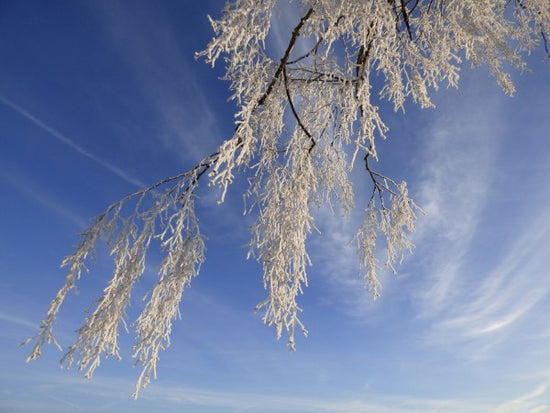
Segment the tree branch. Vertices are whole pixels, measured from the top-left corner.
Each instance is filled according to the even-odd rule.
[[[137,191],[110,205],[104,213],[107,214],[118,206],[133,198],[146,194],[167,183],[183,178],[184,176],[196,173],[195,177],[183,192],[186,193],[190,188],[195,186],[198,181],[212,166],[219,159],[219,152],[217,151],[208,156],[199,162],[192,170],[166,178],[146,188]],[[302,28],[314,11],[311,7],[293,30],[291,39],[276,71],[271,81],[266,90],[256,104],[255,109],[263,105],[268,96],[272,93],[273,87],[279,78],[285,67]],[[240,139],[237,143],[238,148],[241,144]],[[234,132],[238,131],[239,126],[237,126]],[[311,135],[307,133],[311,139]]]
[[[405,3],[404,0],[400,0],[401,8],[401,13],[403,17],[406,27],[410,40],[413,40],[413,37],[410,25],[409,18],[409,14]]]
[[[547,39],[544,31],[542,29],[540,34],[543,40],[544,47],[547,55],[550,59],[550,50],[549,48]]]
[[[278,67],[271,81],[266,90],[262,96],[257,103],[256,108],[263,105],[268,96],[270,95],[275,84],[279,79],[282,72],[286,66],[288,60],[295,44],[299,36],[301,30],[303,26],[313,13],[315,11],[311,7],[304,16],[300,20],[297,26],[293,30],[291,39],[288,45],[284,55],[281,59]]]
[[[315,44],[308,52],[301,56],[291,61],[287,61],[287,65],[295,64],[317,52],[319,46],[323,40],[325,35],[327,32],[330,26],[325,29],[325,30],[321,36],[319,36],[319,38]],[[344,15],[340,15],[334,25],[336,28],[341,20],[345,18],[345,16]]]
[[[310,146],[307,153],[310,153],[316,144],[315,140],[307,129],[302,122],[293,103],[293,102],[288,85],[288,80],[287,76],[286,67],[283,71],[284,84],[287,97],[291,110],[298,124],[302,130],[310,140],[311,142]]]

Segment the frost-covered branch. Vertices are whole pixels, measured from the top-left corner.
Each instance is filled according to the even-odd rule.
[[[463,59],[475,66],[486,64],[504,91],[512,95],[514,87],[505,67],[525,68],[522,56],[542,44],[548,53],[547,35],[550,31],[550,3],[546,0],[348,0],[300,0],[293,3],[298,13],[282,54],[273,56],[267,46],[275,8],[289,3],[282,0],[235,0],[227,3],[219,20],[210,18],[215,35],[204,51],[197,54],[213,66],[222,58],[231,96],[237,107],[234,132],[213,154],[202,159],[192,170],[163,180],[110,205],[82,235],[75,252],[64,259],[61,266],[69,271],[64,284],[52,301],[28,360],[39,357],[44,343],[56,342],[51,329],[68,292],[73,290],[100,240],[105,240],[114,262],[113,276],[63,359],[68,366],[75,362],[89,377],[100,364],[102,355],[120,357],[118,338],[120,326],[135,328],[134,358],[142,368],[135,394],[155,375],[160,351],[169,345],[172,322],[178,316],[181,297],[203,262],[205,246],[195,213],[195,201],[199,180],[221,189],[221,203],[237,173],[248,172],[250,185],[245,196],[252,201],[248,213],[255,214],[249,253],[261,264],[267,297],[258,304],[264,323],[275,328],[277,339],[285,335],[291,351],[295,348],[295,328],[306,334],[297,300],[307,283],[306,269],[312,263],[306,249],[306,239],[315,227],[310,210],[324,202],[340,206],[347,215],[355,205],[350,172],[360,156],[373,191],[365,207],[365,218],[355,235],[360,269],[375,298],[380,293],[379,266],[375,249],[382,245],[386,252],[385,266],[393,272],[413,246],[407,235],[413,231],[419,209],[409,195],[406,183],[378,172],[371,163],[379,161],[376,145],[389,132],[375,101],[386,98],[396,110],[404,110],[407,100],[426,108],[433,107],[429,93],[443,85],[457,87]],[[157,281],[146,298],[143,310],[134,323],[127,324],[125,312],[130,302],[133,287],[146,268],[146,252],[157,239],[164,254]]]
[[[126,329],[125,311],[130,302],[131,291],[135,283],[144,272],[146,253],[152,240],[156,238],[161,240],[161,248],[168,253],[160,268],[161,278],[151,293],[151,297],[143,312],[136,322],[137,336],[136,356],[144,368],[140,381],[148,382],[149,376],[155,367],[159,349],[169,344],[168,338],[171,328],[171,321],[176,315],[183,288],[189,284],[191,277],[197,274],[200,264],[204,259],[204,248],[194,211],[194,193],[200,178],[217,158],[215,154],[201,162],[190,172],[165,179],[150,187],[130,195],[108,207],[106,211],[95,219],[93,225],[81,235],[82,239],[75,252],[63,260],[62,267],[70,268],[65,283],[52,302],[28,360],[39,357],[44,342],[55,342],[52,332],[53,323],[68,292],[76,287],[76,282],[86,268],[86,261],[93,255],[97,242],[101,239],[105,239],[115,263],[113,277],[98,300],[96,308],[78,331],[78,338],[61,360],[69,366],[76,360],[78,368],[86,371],[86,377],[90,377],[100,364],[102,354],[120,358],[118,344],[119,329],[122,324]],[[124,218],[122,214],[132,200],[134,204],[129,218]],[[172,184],[161,193],[155,192],[168,184]]]

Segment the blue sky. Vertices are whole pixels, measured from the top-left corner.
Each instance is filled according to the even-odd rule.
[[[0,299],[0,411],[5,412],[291,412],[531,412],[550,412],[550,217],[550,66],[540,49],[527,59],[532,72],[514,74],[518,94],[511,99],[501,92],[484,69],[463,69],[460,90],[442,90],[434,95],[436,110],[421,110],[409,104],[405,115],[384,109],[383,115],[390,127],[389,140],[379,145],[381,171],[408,181],[411,193],[428,214],[419,220],[415,252],[399,269],[399,276],[383,275],[382,297],[375,302],[361,284],[354,249],[346,247],[361,209],[346,222],[322,209],[315,213],[322,235],[312,235],[309,245],[313,264],[308,273],[310,285],[301,299],[309,338],[297,338],[297,352],[291,354],[251,310],[264,296],[259,265],[245,260],[249,219],[242,216],[241,180],[230,190],[225,205],[216,205],[216,194],[202,188],[199,212],[202,231],[207,237],[207,261],[181,303],[183,319],[175,324],[171,347],[160,356],[159,376],[137,400],[130,399],[139,370],[132,367],[131,336],[123,336],[123,361],[106,360],[91,380],[84,380],[79,372],[59,369],[60,353],[51,345],[37,362],[24,363],[29,348],[17,346],[34,332],[65,275],[58,267],[92,217],[112,202],[142,186],[190,168],[232,133],[233,111],[221,73],[194,59],[193,54],[205,46],[211,35],[205,14],[219,14],[223,1],[183,2],[23,2],[7,1],[0,4],[0,228],[0,274],[3,284]],[[101,248],[91,274],[81,279],[79,295],[71,294],[57,321],[57,338],[64,347],[70,345],[90,303],[99,295],[109,275],[109,260]],[[154,253],[128,314],[132,318],[139,308],[139,297],[154,279],[159,256]],[[273,46],[286,37],[283,29],[272,37]]]

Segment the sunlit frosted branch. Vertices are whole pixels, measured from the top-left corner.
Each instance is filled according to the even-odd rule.
[[[548,53],[547,35],[550,31],[550,2],[546,0],[459,0],[300,0],[295,3],[298,13],[282,54],[271,56],[266,45],[274,18],[273,11],[283,0],[235,0],[227,3],[220,18],[210,20],[215,35],[204,51],[197,54],[213,66],[222,58],[226,76],[236,107],[234,133],[221,143],[216,152],[202,159],[191,170],[159,181],[110,205],[82,235],[75,252],[64,259],[61,266],[68,271],[65,282],[50,305],[28,360],[39,357],[44,343],[57,343],[51,330],[62,304],[84,271],[100,239],[105,241],[114,262],[113,275],[62,361],[69,365],[74,363],[90,377],[104,356],[120,357],[118,339],[120,327],[135,329],[134,358],[142,368],[135,395],[155,376],[160,351],[169,346],[173,320],[179,315],[180,298],[203,263],[205,247],[195,212],[195,199],[199,180],[221,189],[219,202],[223,202],[237,174],[247,172],[250,185],[246,192],[247,212],[255,215],[249,252],[261,264],[267,297],[256,306],[265,324],[275,327],[277,338],[286,335],[289,348],[294,350],[296,327],[306,334],[297,300],[307,285],[306,268],[312,263],[306,249],[306,239],[315,227],[310,210],[324,202],[340,206],[347,216],[355,204],[350,174],[358,158],[364,160],[364,173],[373,190],[365,208],[365,218],[355,235],[360,268],[375,297],[380,294],[378,246],[386,252],[384,266],[393,272],[413,246],[409,238],[420,210],[410,197],[406,183],[376,171],[373,163],[378,161],[377,142],[387,137],[388,130],[378,106],[380,99],[387,99],[395,110],[404,110],[408,100],[424,108],[434,107],[429,94],[441,86],[458,87],[460,65],[464,59],[475,66],[485,64],[507,94],[515,91],[506,67],[525,68],[521,53],[529,52],[542,43]],[[156,243],[165,255],[159,269],[159,278],[147,296],[143,310],[134,323],[127,323],[125,312],[131,300],[133,287],[145,271],[147,250]]]

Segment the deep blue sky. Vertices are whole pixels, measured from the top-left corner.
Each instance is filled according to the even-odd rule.
[[[78,372],[58,369],[60,353],[51,345],[38,362],[23,363],[30,348],[16,345],[35,333],[49,303],[65,278],[58,264],[77,241],[77,234],[107,205],[140,187],[184,170],[215,149],[233,130],[233,108],[220,72],[193,58],[212,36],[205,14],[217,15],[224,2],[6,1],[0,3],[0,244],[0,366],[0,411],[8,413],[79,412],[376,412],[550,412],[550,142],[550,65],[540,49],[528,58],[531,72],[513,74],[518,91],[514,98],[504,96],[484,69],[463,69],[460,90],[443,90],[435,95],[436,109],[422,111],[409,104],[406,115],[382,112],[391,129],[388,141],[380,144],[381,169],[397,179],[407,179],[412,194],[426,212],[414,237],[418,249],[399,269],[399,277],[383,276],[382,298],[375,302],[361,285],[354,250],[346,247],[361,210],[347,222],[322,210],[315,213],[323,234],[311,238],[310,286],[301,300],[310,337],[298,337],[296,353],[290,353],[251,310],[264,296],[259,265],[245,260],[250,218],[242,218],[241,182],[236,183],[224,205],[216,205],[216,196],[203,187],[199,206],[202,232],[208,237],[207,263],[184,296],[181,321],[175,323],[171,347],[161,355],[158,377],[136,402],[130,398],[139,371],[131,366],[131,337],[122,337],[124,360],[106,360],[92,380],[85,381]],[[71,294],[57,321],[57,337],[63,346],[70,345],[89,305],[99,295],[109,275],[109,259],[100,248],[92,273],[81,280],[79,295]],[[158,257],[153,253],[140,292],[154,279]],[[129,317],[139,308],[139,294],[135,294]],[[273,37],[273,45],[287,34],[281,31]]]

